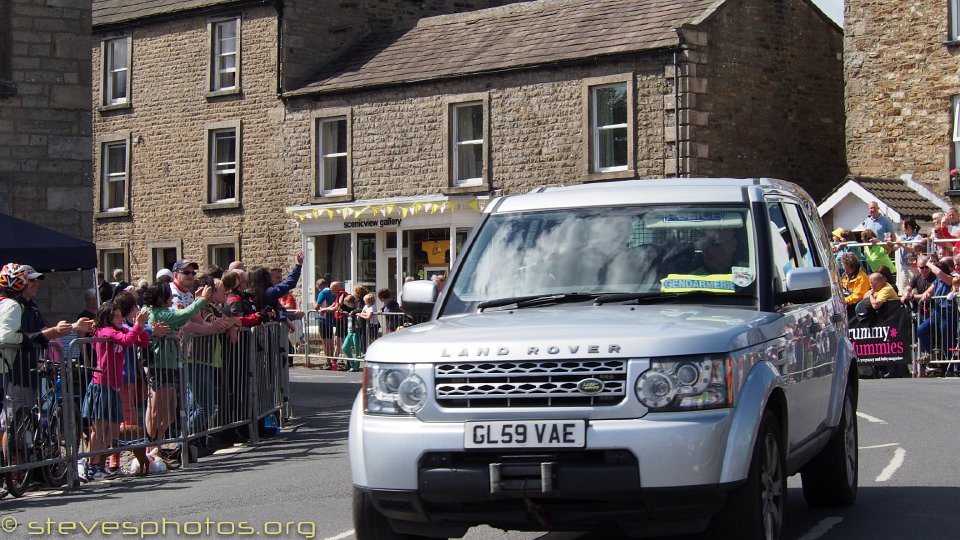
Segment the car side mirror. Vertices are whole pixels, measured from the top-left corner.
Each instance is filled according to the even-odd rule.
[[[786,276],[786,290],[777,294],[777,304],[791,303],[798,304],[829,301],[831,297],[831,281],[829,271],[824,268],[816,267],[814,268],[796,268],[789,270]]]
[[[405,283],[403,286],[401,295],[402,303],[402,309],[406,314],[417,317],[429,317],[432,313],[434,307],[438,297],[438,290],[436,282],[429,280],[418,280]]]

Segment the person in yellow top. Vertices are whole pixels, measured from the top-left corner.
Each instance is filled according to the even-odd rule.
[[[878,272],[870,275],[869,280],[870,288],[865,295],[863,300],[857,306],[857,314],[861,316],[868,316],[872,313],[878,310],[889,300],[898,298],[895,290],[883,274]]]
[[[866,294],[870,289],[870,284],[868,276],[862,269],[859,260],[855,254],[847,252],[842,256],[841,263],[845,274],[841,280],[841,286],[848,292],[845,297],[845,301],[848,306],[853,306],[862,300]]]
[[[898,298],[896,291],[883,274],[878,272],[870,275],[869,279],[871,290],[865,295],[865,299],[869,299],[874,309],[877,309],[887,301]]]

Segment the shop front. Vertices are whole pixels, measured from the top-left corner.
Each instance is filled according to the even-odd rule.
[[[355,286],[362,285],[371,291],[388,288],[396,295],[406,278],[427,279],[447,272],[488,201],[488,197],[431,197],[361,200],[344,204],[289,207],[286,212],[297,220],[301,231],[303,248],[306,255],[302,280],[304,305],[312,306],[317,294],[315,283],[319,278],[343,282],[347,291],[352,291]]]

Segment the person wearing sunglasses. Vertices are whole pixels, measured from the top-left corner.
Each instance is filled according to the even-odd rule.
[[[177,260],[172,267],[174,278],[170,285],[171,291],[173,298],[173,307],[176,309],[183,309],[193,303],[196,276],[199,266],[197,263],[184,260]]]

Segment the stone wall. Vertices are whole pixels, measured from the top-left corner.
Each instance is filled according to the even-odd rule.
[[[284,3],[283,24],[283,89],[292,89],[316,74],[319,67],[343,54],[346,50],[371,33],[415,24],[420,18],[440,14],[468,11],[529,0],[340,0],[333,2],[318,2],[314,0],[289,0]]]
[[[960,48],[957,43],[948,43],[948,1],[933,2],[925,0],[846,0],[845,19],[846,138],[848,160],[851,175],[894,178],[906,173],[940,195],[948,188],[950,168],[957,166],[957,157],[951,157],[952,136],[951,99],[960,93],[960,74],[957,70]]]
[[[844,160],[842,42],[841,30],[806,0],[728,0],[712,17],[687,35],[691,50],[687,68],[693,72],[687,84],[693,102],[687,111],[692,145],[686,152],[692,175],[746,177],[767,176],[797,182],[818,199],[842,182],[846,173]]]
[[[282,138],[284,111],[276,96],[277,48],[263,45],[276,42],[277,20],[273,7],[244,9],[241,20],[241,93],[233,95],[205,98],[208,44],[207,15],[184,18],[133,28],[132,108],[94,113],[95,151],[99,156],[101,139],[117,133],[129,138],[132,157],[130,216],[94,219],[98,247],[128,249],[130,277],[151,279],[151,242],[174,240],[185,257],[207,264],[204,242],[211,238],[234,236],[241,243],[240,255],[251,263],[282,263],[285,267],[297,242],[296,226],[282,216],[282,210],[289,201],[286,164],[299,158],[309,159],[309,149],[284,146]],[[204,210],[205,164],[207,127],[213,123],[240,120],[240,148],[241,172],[239,186],[242,207],[237,209]],[[93,73],[100,71],[100,39],[107,36],[96,36],[93,48]],[[99,95],[99,80],[94,82],[94,96]],[[95,177],[99,177],[100,164],[95,162]]]
[[[643,56],[635,55],[630,59],[597,61],[584,65],[429,83],[397,89],[361,92],[339,96],[318,96],[289,99],[284,147],[309,149],[312,112],[352,106],[353,137],[352,142],[353,192],[357,199],[435,194],[449,186],[444,163],[446,149],[443,125],[447,101],[466,94],[485,93],[489,96],[491,163],[491,187],[508,193],[522,193],[539,186],[583,183],[585,179],[587,149],[584,145],[584,80],[633,73],[637,177],[658,177],[663,175],[664,94],[669,90],[662,74],[669,55]],[[289,186],[299,204],[305,204],[310,196],[313,182],[309,154],[300,161],[287,164],[294,172]]]
[[[92,193],[91,188],[91,123],[90,114],[91,76],[89,51],[91,20],[90,2],[81,0],[11,0],[0,3],[0,53],[4,58],[0,65],[0,212],[76,237],[91,240]],[[58,276],[47,276],[38,301],[49,322],[73,318],[83,307],[82,287],[93,280],[86,274],[66,272]]]

